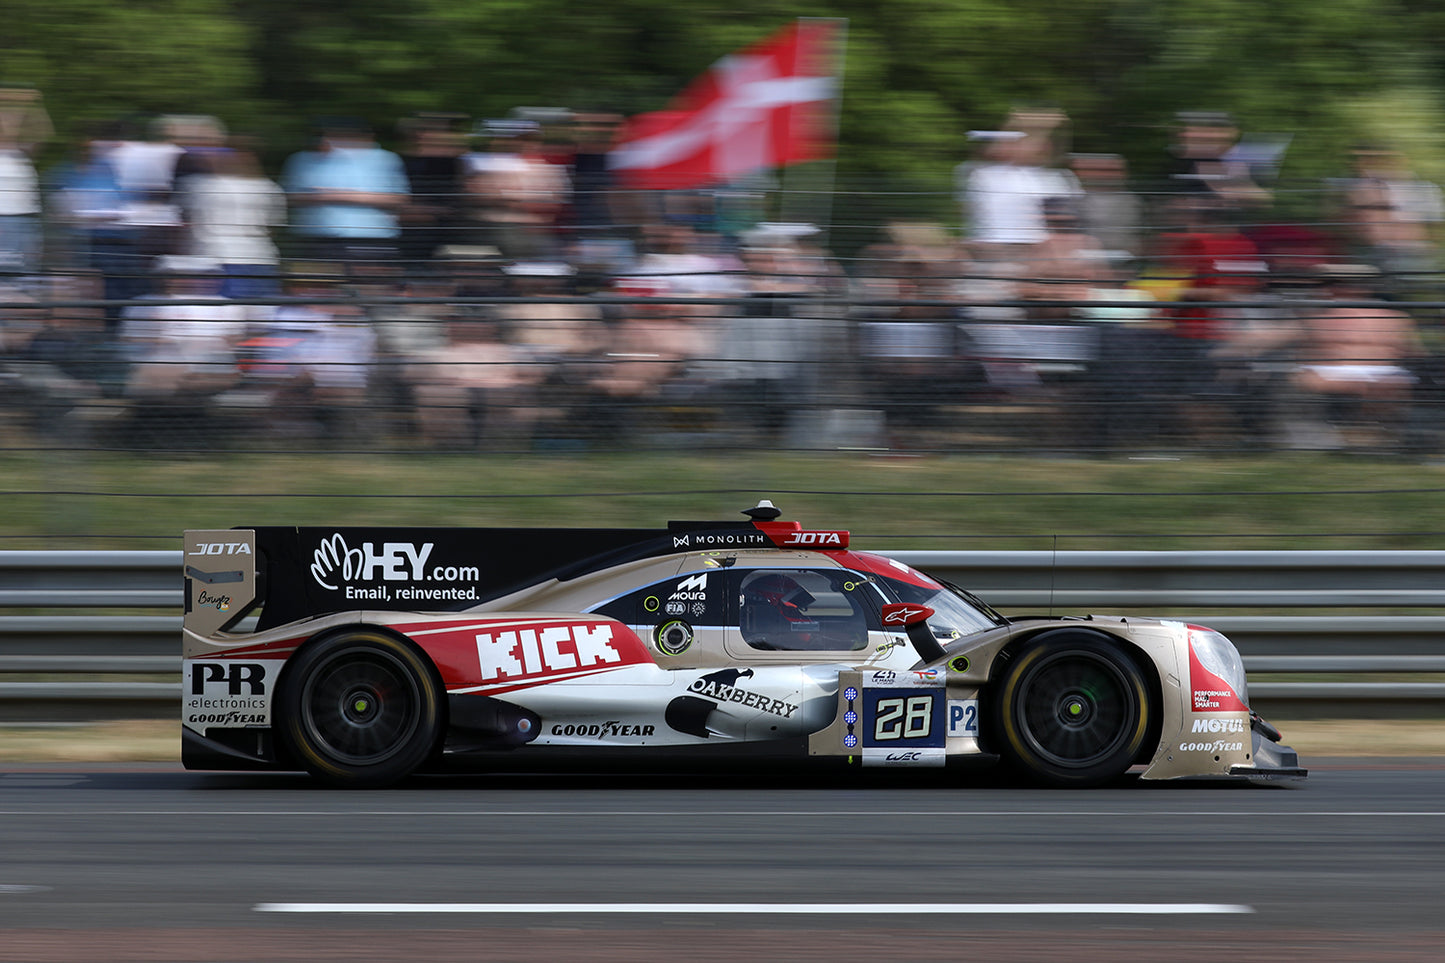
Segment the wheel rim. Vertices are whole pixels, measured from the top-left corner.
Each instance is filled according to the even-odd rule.
[[[385,653],[343,653],[317,666],[307,679],[302,695],[302,722],[311,741],[335,761],[349,765],[370,765],[384,761],[404,748],[419,726],[422,695],[411,674],[401,662]]]
[[[1084,769],[1112,756],[1129,741],[1138,710],[1136,697],[1123,672],[1109,661],[1083,653],[1061,653],[1042,660],[1022,679],[1015,717],[1032,749],[1054,766]]]

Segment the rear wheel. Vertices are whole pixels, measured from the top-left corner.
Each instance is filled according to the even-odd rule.
[[[333,785],[362,788],[383,786],[401,779],[426,760],[436,746],[441,727],[440,697],[429,663],[411,644],[382,633],[360,630],[334,636],[303,649],[293,660],[280,699],[283,716],[280,730],[288,747],[307,772]]]
[[[1012,766],[1036,780],[1050,785],[1079,787],[1097,785],[1119,777],[1130,768],[1143,745],[1148,730],[1149,712],[1148,687],[1136,663],[1116,645],[1089,632],[1065,632],[1041,636],[1015,655],[994,687],[990,702],[994,732],[999,734],[1003,756]]]

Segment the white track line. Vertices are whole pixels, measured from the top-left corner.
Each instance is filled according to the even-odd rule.
[[[1063,914],[1092,915],[1179,915],[1252,914],[1254,910],[1248,905],[1193,903],[774,903],[291,903],[258,903],[252,908],[259,913],[308,913],[389,914],[414,913],[485,914],[614,914],[851,915],[1040,915]]]
[[[867,808],[831,810],[689,810],[666,813],[654,810],[404,809],[389,810],[313,809],[158,809],[94,808],[76,809],[0,807],[0,816],[198,816],[203,818],[264,816],[269,817],[369,817],[492,818],[509,817],[552,818],[601,817],[662,819],[712,817],[762,818],[883,817],[1005,817],[1013,819],[1178,817],[1239,819],[1288,818],[1445,818],[1445,810],[1342,810],[1322,811],[1186,809],[1147,810],[1085,810],[1027,811],[1001,809],[987,810],[882,810]]]

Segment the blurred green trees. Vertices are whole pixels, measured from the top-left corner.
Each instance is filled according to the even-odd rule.
[[[1122,151],[1146,175],[1160,167],[1171,117],[1179,109],[1232,110],[1245,130],[1293,133],[1286,175],[1313,177],[1342,170],[1348,144],[1361,137],[1396,140],[1425,173],[1445,173],[1436,126],[1445,86],[1445,54],[1436,42],[1445,8],[1418,0],[1279,0],[1266,4],[1227,0],[893,0],[885,4],[852,0],[730,0],[615,0],[607,5],[581,6],[566,0],[350,0],[13,0],[7,5],[0,82],[40,86],[58,130],[68,137],[90,120],[151,112],[210,113],[267,137],[276,153],[298,147],[309,117],[340,113],[365,115],[386,135],[399,117],[424,109],[494,117],[519,104],[637,112],[657,108],[716,58],[767,35],[795,16],[846,17],[849,26],[838,161],[840,176],[891,177],[939,186],[967,151],[966,130],[997,125],[1013,104],[1053,103],[1072,116],[1075,149]]]

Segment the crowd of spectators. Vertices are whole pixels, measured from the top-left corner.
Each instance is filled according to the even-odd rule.
[[[958,224],[893,221],[846,258],[828,251],[820,226],[739,218],[710,191],[643,193],[620,189],[605,161],[621,118],[600,114],[525,114],[472,127],[464,117],[423,114],[399,124],[395,153],[352,118],[319,121],[313,143],[267,175],[262,145],[203,115],[154,118],[143,130],[97,129],[43,173],[31,160],[53,133],[36,92],[6,90],[0,108],[0,410],[29,413],[35,432],[89,431],[156,445],[257,433],[269,438],[460,449],[649,442],[666,435],[760,444],[906,445],[909,431],[965,439],[973,421],[1011,401],[1038,402],[1037,417],[1013,422],[1020,448],[1059,434],[1088,447],[1229,437],[1241,443],[1337,447],[1341,423],[1369,424],[1400,440],[1433,374],[1428,341],[1436,266],[1435,231],[1445,214],[1438,188],[1410,173],[1398,152],[1362,146],[1351,176],[1323,187],[1332,201],[1328,223],[1282,224],[1272,217],[1271,172],[1287,139],[1247,140],[1225,114],[1180,114],[1166,183],[1141,192],[1121,155],[1069,152],[1069,120],[1056,110],[1017,111],[996,129],[971,133],[976,155],[956,169]]]

